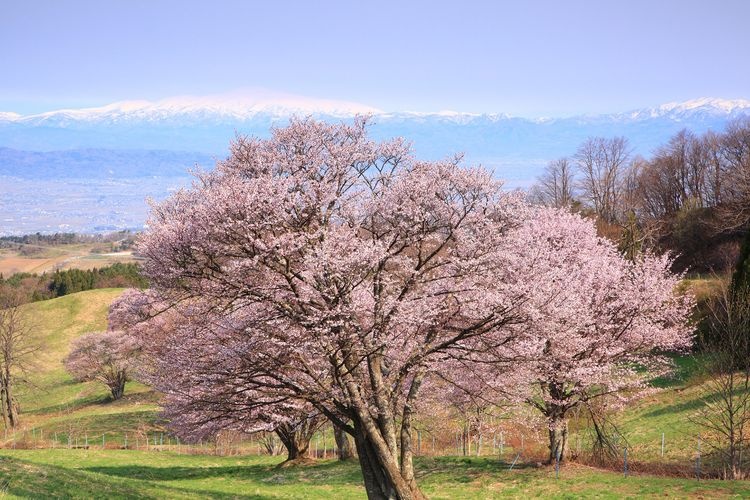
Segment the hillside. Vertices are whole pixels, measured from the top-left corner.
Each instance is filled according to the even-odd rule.
[[[134,382],[128,383],[125,398],[112,404],[105,386],[95,382],[74,382],[63,367],[63,359],[67,355],[71,341],[82,334],[106,328],[106,320],[109,303],[121,293],[122,289],[104,289],[78,293],[50,300],[25,305],[38,332],[41,349],[27,375],[28,382],[19,389],[19,401],[22,413],[21,428],[6,440],[6,446],[14,440],[27,441],[42,438],[47,441],[57,436],[57,444],[67,444],[68,435],[73,442],[78,438],[82,443],[87,437],[101,441],[102,435],[113,444],[122,441],[125,433],[145,432],[154,428],[153,422],[157,411],[156,398],[152,391],[143,385]]]
[[[22,427],[4,441],[0,456],[0,491],[10,498],[46,497],[81,498],[103,495],[114,498],[354,498],[365,497],[357,463],[341,463],[329,458],[311,466],[277,470],[276,466],[284,457],[256,456],[254,445],[240,456],[215,456],[213,448],[188,448],[171,445],[154,447],[165,451],[145,451],[142,442],[146,435],[152,438],[164,430],[157,424],[158,396],[142,384],[130,382],[122,401],[110,402],[107,390],[98,383],[75,383],[65,371],[62,362],[72,339],[84,333],[105,328],[108,304],[122,292],[119,288],[83,292],[25,306],[34,320],[43,348],[28,375],[29,383],[21,393]],[[632,477],[624,477],[622,472],[601,470],[574,464],[565,464],[557,480],[553,468],[537,466],[533,450],[544,445],[544,441],[526,443],[527,454],[509,471],[515,453],[510,440],[502,456],[488,456],[489,446],[480,457],[418,457],[416,464],[421,483],[429,498],[547,497],[552,498],[591,497],[595,498],[712,496],[719,497],[750,496],[750,486],[747,482],[704,481],[675,477],[659,477],[642,474],[639,470],[676,473],[668,467],[671,463],[690,476],[698,429],[687,419],[700,403],[701,383],[691,381],[692,366],[689,358],[684,358],[676,378],[660,381],[663,390],[622,411],[617,421],[628,440]],[[127,433],[130,448],[140,438],[141,450],[121,450]],[[666,435],[666,454],[660,457],[661,432]],[[571,437],[571,447],[576,447],[576,430]],[[666,464],[661,470],[647,465]]]

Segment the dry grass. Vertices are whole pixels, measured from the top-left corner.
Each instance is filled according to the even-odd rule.
[[[131,252],[103,253],[91,253],[96,244],[76,244],[33,248],[38,251],[31,255],[24,255],[18,248],[10,249],[4,249],[0,251],[0,273],[7,277],[15,273],[25,272],[40,274],[57,270],[74,269],[88,269],[105,267],[118,262],[122,263],[137,261]]]

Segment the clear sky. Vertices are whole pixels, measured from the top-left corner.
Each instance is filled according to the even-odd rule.
[[[99,105],[126,99],[156,99],[183,94],[213,94],[253,87],[314,97],[356,101],[386,110],[502,112],[523,116],[549,116],[618,111],[699,97],[750,98],[750,0],[669,0],[431,1],[288,1],[30,0],[0,0],[0,111],[35,112],[60,108]]]

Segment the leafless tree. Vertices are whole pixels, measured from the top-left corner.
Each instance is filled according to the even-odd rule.
[[[573,157],[580,173],[579,188],[583,199],[587,201],[596,214],[605,222],[612,223],[617,221],[621,177],[630,157],[630,147],[627,140],[623,137],[608,138],[592,137],[587,140],[580,146]]]
[[[731,122],[727,127],[721,139],[721,151],[724,163],[724,176],[725,180],[722,186],[723,197],[719,212],[719,219],[723,230],[731,230],[746,227],[750,221],[750,117]]]
[[[714,207],[722,205],[723,199],[723,192],[724,186],[723,171],[725,170],[724,163],[725,163],[722,151],[722,135],[716,133],[712,131],[707,131],[700,139],[700,149],[706,169],[705,174],[705,198],[708,206]]]
[[[5,426],[13,428],[19,424],[19,409],[16,397],[16,388],[17,382],[21,381],[32,356],[39,349],[34,337],[34,330],[30,321],[22,307],[22,294],[17,290],[6,286],[0,288],[0,412]]]
[[[570,206],[574,200],[574,172],[573,167],[568,158],[563,157],[559,159],[549,162],[541,176],[539,177],[535,186],[535,191],[538,202],[547,206],[560,207]]]
[[[710,306],[713,346],[703,359],[704,367],[711,377],[705,385],[704,405],[692,419],[706,431],[706,442],[720,459],[724,467],[724,476],[729,479],[741,479],[745,477],[743,469],[743,458],[749,444],[748,427],[750,423],[750,333],[750,294],[746,286],[740,289],[733,288],[725,278],[721,283],[720,293]]]

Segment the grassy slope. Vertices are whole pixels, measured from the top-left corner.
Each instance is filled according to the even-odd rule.
[[[316,466],[293,469],[274,469],[279,458],[194,456],[124,450],[5,450],[0,450],[0,494],[24,497],[74,497],[109,496],[156,498],[208,497],[275,498],[339,498],[364,497],[357,465],[325,461]],[[108,446],[122,441],[124,432],[131,433],[156,429],[154,422],[158,410],[155,394],[143,385],[129,382],[124,400],[110,403],[105,387],[95,383],[76,383],[66,374],[62,362],[72,339],[86,332],[104,329],[108,304],[122,291],[113,289],[84,292],[27,306],[35,322],[44,347],[28,377],[36,388],[26,388],[21,395],[23,427],[15,436],[18,441],[42,430],[47,440],[56,434],[62,445],[69,434],[82,440],[86,434],[96,444],[105,432]],[[750,484],[634,476],[626,479],[620,474],[571,465],[564,468],[560,481],[554,480],[554,472],[548,468],[520,467],[508,472],[506,464],[490,458],[468,459],[447,457],[438,459],[420,458],[417,465],[423,490],[432,498],[484,498],[498,496],[574,497],[589,496],[601,498],[655,496],[681,497],[687,495],[750,496]],[[698,407],[700,386],[684,383],[690,371],[689,361],[682,360],[684,375],[675,381],[661,381],[664,390],[631,406],[622,413],[620,421],[630,443],[634,460],[658,460],[661,432],[665,432],[667,441],[666,459],[683,462],[690,460],[698,429],[686,418]]]
[[[73,440],[77,436],[83,440],[87,434],[100,440],[102,433],[106,434],[108,442],[121,441],[124,432],[154,429],[153,421],[157,411],[156,398],[150,389],[138,383],[128,383],[124,400],[110,403],[107,388],[96,382],[78,383],[71,379],[63,365],[71,340],[84,333],[104,329],[109,303],[123,291],[116,288],[83,292],[27,305],[29,315],[39,336],[42,348],[27,375],[30,385],[23,387],[19,394],[22,416],[21,429],[15,433],[18,441],[33,435],[38,436],[40,431],[48,438],[53,438],[56,432],[59,442],[66,442],[69,434]]]

